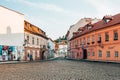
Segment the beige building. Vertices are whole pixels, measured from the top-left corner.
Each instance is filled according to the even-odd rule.
[[[24,25],[25,37],[25,60],[29,60],[29,57],[27,57],[31,54],[32,54],[33,60],[38,60],[42,59],[47,56],[47,52],[45,51],[47,51],[48,41],[47,42],[48,39],[45,32],[36,26],[26,21],[24,21]]]

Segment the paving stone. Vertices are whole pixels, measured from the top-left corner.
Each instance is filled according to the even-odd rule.
[[[0,80],[120,80],[120,64],[106,63],[89,62],[79,61],[66,60],[62,60],[58,59],[60,60],[46,61],[25,63],[11,64],[1,64],[0,67]]]

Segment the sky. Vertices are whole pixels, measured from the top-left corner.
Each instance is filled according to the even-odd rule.
[[[70,26],[76,23],[82,18],[97,18],[102,19],[103,16],[108,15],[114,15],[120,13],[120,7],[119,9],[120,0],[0,0],[0,5],[4,6],[8,8],[12,9],[24,14],[25,16],[25,20],[26,20],[35,25],[39,27],[44,31],[46,32],[47,36],[53,39],[54,41],[57,38],[66,34]]]

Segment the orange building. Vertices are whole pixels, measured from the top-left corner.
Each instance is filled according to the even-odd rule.
[[[78,32],[74,32],[73,34],[73,38],[70,41],[70,48],[71,58],[80,59],[96,60],[105,61],[111,61],[120,62],[120,14],[118,14],[114,16],[107,15],[109,16],[104,16],[102,20],[96,23],[92,24],[90,23],[85,26],[82,28],[78,29]]]

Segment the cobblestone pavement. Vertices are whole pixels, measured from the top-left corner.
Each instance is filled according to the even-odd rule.
[[[120,64],[106,63],[87,62],[81,61],[62,60],[52,60],[54,61],[49,61],[33,62],[28,63],[12,64],[1,64],[0,67],[0,80],[120,80]]]

